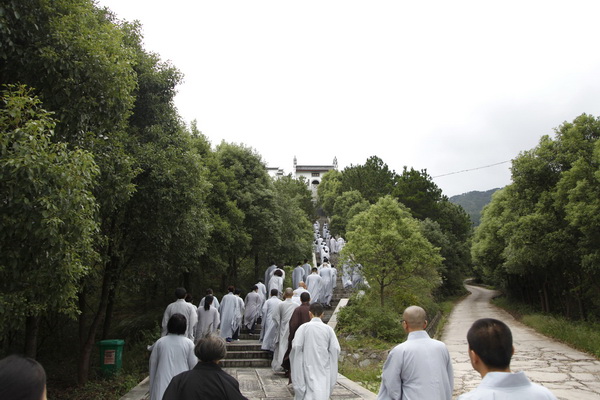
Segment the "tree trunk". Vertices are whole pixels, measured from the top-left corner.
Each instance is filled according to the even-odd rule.
[[[259,279],[260,278],[259,271],[259,266],[260,268],[259,261],[259,254],[257,253],[255,253],[254,258],[254,270],[255,280]]]
[[[109,337],[109,333],[112,321],[112,317],[114,309],[114,305],[116,293],[115,285],[111,285],[108,296],[108,301],[106,310],[101,338],[103,341]]]
[[[25,356],[35,359],[37,354],[37,337],[39,329],[40,316],[30,316],[26,318],[26,328],[25,343],[24,352]]]
[[[81,283],[81,290],[78,296],[79,307],[80,313],[78,318],[79,332],[79,349],[83,348],[85,342],[84,338],[85,338],[86,327],[87,323],[86,303],[87,293],[87,286],[85,283]]]
[[[383,310],[385,298],[384,294],[384,290],[385,286],[384,287],[383,281],[380,285],[380,303]]]
[[[112,257],[111,261],[106,264],[103,276],[103,281],[99,304],[93,320],[88,330],[87,336],[84,332],[85,339],[80,338],[80,342],[84,342],[81,349],[78,364],[78,383],[82,385],[86,383],[89,377],[89,370],[92,350],[93,350],[96,338],[96,333],[105,315],[108,303],[109,293],[112,282],[112,271],[115,269],[117,261],[115,257]]]
[[[190,279],[191,275],[190,272],[183,272],[182,275],[183,282],[183,286],[188,292],[189,293],[191,288]]]

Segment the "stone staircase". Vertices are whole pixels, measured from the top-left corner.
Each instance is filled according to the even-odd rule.
[[[259,341],[261,326],[258,324],[255,328],[255,334],[251,336],[243,330],[239,341],[234,341],[227,344],[227,353],[226,358],[221,361],[222,368],[240,368],[244,367],[255,368],[270,368],[272,359],[270,353],[261,349],[261,345]],[[351,291],[343,288],[341,277],[341,265],[338,269],[337,285],[334,291],[331,303],[331,308],[325,310],[323,317],[323,322],[328,323],[338,304],[341,298],[349,298]]]

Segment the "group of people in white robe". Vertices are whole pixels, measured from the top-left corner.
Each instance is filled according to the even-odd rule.
[[[323,223],[322,235],[321,232],[321,227],[318,219],[313,225],[314,231],[313,235],[314,239],[314,251],[323,262],[326,259],[331,260],[334,254],[339,254],[345,245],[345,240],[341,237],[337,237],[332,236],[330,231],[329,231],[327,222]]]

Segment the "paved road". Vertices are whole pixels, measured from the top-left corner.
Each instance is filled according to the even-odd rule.
[[[503,320],[512,330],[515,352],[511,364],[512,371],[524,370],[531,380],[547,387],[560,399],[600,400],[600,362],[590,355],[576,350],[538,333],[515,320],[511,315],[489,303],[495,292],[484,288],[467,285],[467,289],[472,293],[455,307],[444,330],[442,339],[448,347],[453,361],[455,380],[455,396],[471,390],[477,386],[482,378],[472,369],[467,352],[466,332],[475,320],[488,317]]]

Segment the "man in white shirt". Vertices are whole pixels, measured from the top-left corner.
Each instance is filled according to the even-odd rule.
[[[307,277],[305,282],[307,286],[307,290],[311,293],[311,304],[320,301],[321,297],[322,283],[322,279],[318,272],[318,268],[312,268],[312,274]]]
[[[340,351],[340,345],[333,329],[322,321],[323,307],[320,303],[312,303],[309,310],[310,321],[301,325],[296,331],[292,344],[292,349],[290,355],[292,382],[296,400],[307,399],[329,399],[332,393],[337,379],[338,365],[338,359]]]
[[[187,324],[187,328],[185,334],[186,337],[194,341],[194,335],[197,322],[197,310],[195,306],[185,301],[185,299],[187,292],[185,288],[180,287],[175,290],[176,301],[168,305],[163,315],[162,324],[162,336],[167,336],[167,328],[168,322],[171,316],[177,313],[181,314],[186,318]]]
[[[556,400],[555,396],[546,388],[530,381],[523,372],[512,373],[510,369],[510,363],[514,350],[511,331],[508,326],[501,321],[489,318],[476,320],[467,334],[469,356],[473,367],[484,378],[476,389],[459,397],[462,400],[483,400],[487,399],[502,400]]]
[[[300,281],[304,281],[306,277],[306,274],[304,269],[298,261],[296,268],[295,266],[295,268],[292,273],[292,286],[293,288],[297,288],[299,284]]]
[[[427,325],[426,314],[422,308],[417,306],[410,306],[404,311],[402,324],[404,329],[408,334],[407,340],[391,350],[383,368],[381,384],[377,400],[386,400],[416,399],[423,400],[451,400],[453,391],[453,370],[449,353],[444,343],[430,338],[425,329]]]

